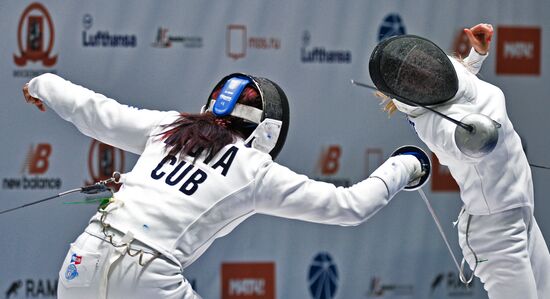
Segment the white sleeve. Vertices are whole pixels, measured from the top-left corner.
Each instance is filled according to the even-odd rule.
[[[84,134],[107,144],[138,154],[142,153],[152,130],[166,117],[177,114],[175,111],[167,112],[139,109],[120,104],[114,100],[93,91],[72,83],[56,75],[47,73],[32,79],[29,83],[29,94],[41,100],[62,118],[72,123]]]
[[[348,188],[337,187],[329,183],[320,182],[309,179],[304,175],[300,175],[283,166],[276,163],[271,163],[259,171],[255,193],[255,210],[259,213],[282,217],[327,224],[334,224],[346,226],[351,225],[357,225],[366,220],[387,204],[396,193],[406,186],[410,179],[415,163],[420,167],[418,160],[411,156],[400,156],[390,158],[383,164],[368,178]]]
[[[469,71],[473,73],[473,74],[477,74],[481,68],[482,65],[485,59],[488,57],[488,52],[484,55],[480,54],[472,47],[468,56],[463,60],[467,67]]]

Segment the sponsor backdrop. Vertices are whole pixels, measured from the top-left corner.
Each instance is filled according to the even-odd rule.
[[[501,87],[507,96],[508,110],[532,163],[550,165],[548,129],[550,63],[548,59],[550,20],[550,2],[540,0],[508,1],[375,1],[371,0],[193,1],[16,1],[0,0],[0,87],[1,93],[0,208],[10,208],[108,177],[113,170],[130,171],[137,157],[81,135],[76,129],[50,112],[42,113],[24,102],[20,89],[31,77],[50,71],[132,106],[165,110],[199,111],[214,83],[229,72],[244,72],[268,77],[280,84],[289,96],[292,114],[288,141],[277,162],[314,178],[348,186],[366,177],[401,144],[421,144],[403,116],[386,117],[371,91],[350,85],[350,78],[370,83],[367,66],[370,53],[378,41],[389,36],[408,33],[429,37],[450,53],[465,55],[470,47],[460,29],[485,21],[496,26],[491,53],[480,74],[484,79]],[[418,193],[399,193],[389,206],[358,227],[327,226],[258,215],[249,219],[228,236],[215,242],[211,249],[184,272],[203,298],[296,298],[300,299],[373,298],[486,298],[478,279],[468,289],[460,284],[458,274]],[[0,298],[55,298],[58,271],[70,243],[82,231],[97,205],[80,204],[85,198],[76,194],[0,216]],[[432,201],[457,254],[457,234],[452,225],[461,206],[456,186],[445,167],[438,165],[435,160],[432,181],[424,188]],[[550,171],[533,169],[538,220],[545,236],[550,239],[550,219],[543,217],[549,212]]]

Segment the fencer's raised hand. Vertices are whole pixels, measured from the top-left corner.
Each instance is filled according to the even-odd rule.
[[[28,83],[26,83],[23,87],[22,89],[24,97],[27,103],[33,104],[34,105],[41,111],[46,111],[46,107],[44,103],[39,99],[32,96],[30,94],[28,90]]]
[[[473,48],[480,54],[484,55],[488,53],[490,47],[490,43],[493,35],[493,28],[491,24],[482,23],[474,26],[470,28],[465,28],[464,31],[468,38]]]

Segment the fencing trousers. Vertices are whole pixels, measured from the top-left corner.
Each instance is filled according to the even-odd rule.
[[[547,246],[530,208],[522,207],[489,215],[471,215],[464,213],[460,214],[458,230],[459,241],[463,254],[471,269],[475,269],[475,275],[480,278],[490,299],[550,299],[550,256]]]
[[[114,299],[123,298],[145,298],[194,299],[202,298],[195,293],[188,281],[184,278],[181,268],[170,260],[160,257],[152,258],[146,254],[143,256],[144,266],[139,265],[139,256],[133,257],[124,252],[124,248],[117,248],[100,238],[100,228],[98,223],[91,223],[85,231],[72,243],[59,273],[58,299],[70,298],[87,299],[110,298]],[[131,246],[146,251],[152,251],[146,245],[134,241]],[[125,235],[120,233],[115,233],[116,242],[123,242]]]

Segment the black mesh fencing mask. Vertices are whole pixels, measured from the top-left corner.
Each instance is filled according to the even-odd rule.
[[[402,35],[389,38],[379,43],[372,52],[369,63],[369,71],[373,82],[380,91],[406,104],[415,106],[420,105],[429,106],[441,104],[453,98],[458,90],[458,79],[451,61],[444,51],[431,41],[421,37],[412,35]]]

